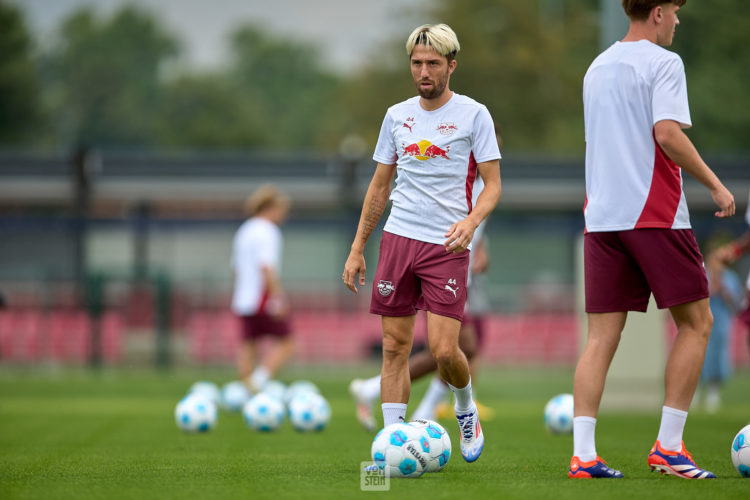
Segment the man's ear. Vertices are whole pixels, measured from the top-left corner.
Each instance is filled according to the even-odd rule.
[[[656,24],[657,22],[657,24],[661,22],[663,18],[663,7],[660,5],[654,8],[652,12],[653,19]]]

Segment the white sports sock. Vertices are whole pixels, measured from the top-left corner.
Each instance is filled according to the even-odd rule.
[[[438,377],[433,377],[427,390],[419,405],[412,416],[412,419],[419,419],[434,420],[436,407],[449,391],[448,386]]]
[[[270,373],[264,366],[260,366],[255,369],[250,378],[251,383],[257,390],[261,390],[265,384],[270,378]]]
[[[465,412],[471,410],[474,406],[472,395],[471,378],[465,388],[457,388],[449,384],[448,385],[453,392],[456,398],[455,410],[459,412]]]
[[[660,427],[657,439],[664,450],[671,451],[681,451],[682,447],[682,437],[684,428],[688,414],[688,412],[665,406],[662,407],[662,415]]]
[[[588,462],[596,459],[597,455],[595,444],[595,434],[596,418],[584,416],[574,417],[573,424],[574,450],[574,456],[576,456],[583,462]]]
[[[359,394],[358,396],[364,401],[371,404],[376,399],[380,397],[381,391],[381,376],[377,374],[377,376],[364,380],[360,388]]]
[[[405,422],[405,418],[407,409],[407,404],[401,403],[381,403],[384,421],[384,428],[391,424],[401,422]]]

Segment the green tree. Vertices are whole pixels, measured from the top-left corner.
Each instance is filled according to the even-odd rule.
[[[0,1],[0,61],[0,144],[17,144],[28,138],[36,123],[38,110],[36,74],[31,54],[31,39],[19,10]]]
[[[319,55],[315,48],[288,40],[270,36],[258,28],[244,27],[235,32],[232,38],[234,53],[231,75],[239,84],[259,114],[263,125],[262,140],[268,149],[301,149],[305,148],[326,149],[331,148],[330,129],[325,125],[335,103],[340,84],[339,79],[322,68]]]
[[[690,1],[678,13],[681,23],[678,27],[672,49],[681,55],[685,64],[692,120],[695,126],[687,132],[701,150],[744,151],[750,149],[747,140],[750,135],[750,96],[745,85],[750,79],[750,47],[748,35],[750,31],[750,3],[743,0],[714,0],[710,2]]]
[[[102,146],[134,145],[147,146],[154,145],[157,122],[156,111],[160,96],[160,68],[167,59],[177,54],[177,42],[164,32],[150,16],[131,7],[125,7],[108,20],[98,20],[90,10],[79,11],[65,21],[61,29],[60,50],[49,55],[47,71],[51,80],[49,91],[50,115],[55,117],[57,134],[63,145],[80,142]]]
[[[266,147],[265,136],[268,132],[263,116],[256,102],[233,80],[222,74],[211,74],[207,75],[187,75],[165,84],[163,95],[159,108],[159,121],[158,140],[160,146],[175,148],[200,149],[262,149]]]

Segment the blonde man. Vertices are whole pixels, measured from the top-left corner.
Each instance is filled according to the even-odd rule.
[[[252,390],[257,391],[275,374],[293,353],[293,342],[290,336],[289,307],[280,279],[282,246],[282,234],[280,228],[287,216],[290,205],[289,199],[272,185],[263,185],[248,197],[245,209],[250,218],[244,222],[235,234],[233,244],[232,265],[235,277],[232,310],[241,319],[242,343],[237,356],[238,375]],[[265,336],[273,336],[275,345],[261,362],[255,367],[256,345],[258,340]]]
[[[706,274],[690,222],[682,184],[682,169],[698,179],[709,191],[718,208],[717,218],[735,214],[734,198],[705,163],[682,130],[691,125],[684,68],[680,56],[668,50],[679,22],[677,13],[686,0],[622,0],[623,7],[631,22],[627,35],[594,59],[586,74],[583,93],[586,143],[586,186],[584,258],[586,311],[588,318],[588,339],[575,373],[574,453],[568,475],[572,478],[619,478],[623,473],[611,468],[597,455],[594,438],[595,425],[606,374],[616,350],[629,311],[645,311],[652,292],[659,308],[669,308],[679,333],[670,352],[665,375],[665,396],[658,436],[646,460],[651,469],[685,478],[702,479],[715,477],[711,472],[698,468],[681,440],[688,409],[697,385],[712,323]]]
[[[466,300],[466,285],[471,242],[477,227],[495,207],[501,195],[499,162],[500,156],[492,119],[486,107],[449,89],[450,77],[457,65],[455,57],[460,48],[456,35],[446,24],[420,26],[411,33],[406,44],[413,81],[419,95],[388,108],[374,155],[377,166],[364,200],[360,223],[341,277],[352,293],[365,284],[364,247],[383,213],[390,197],[392,206],[380,243],[380,257],[373,283],[370,312],[382,316],[383,358],[381,377],[381,399],[385,425],[404,420],[410,393],[409,359],[413,338],[416,308],[427,310],[428,347],[437,363],[441,378],[447,382],[457,398],[455,409],[461,435],[461,453],[466,461],[473,462],[481,455],[484,441],[476,406],[473,401],[468,363],[457,342]],[[472,205],[472,191],[477,174],[484,180],[484,189]],[[395,175],[396,188],[389,190]]]

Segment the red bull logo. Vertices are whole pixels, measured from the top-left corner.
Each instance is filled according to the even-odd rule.
[[[445,159],[449,159],[448,154],[450,146],[446,146],[445,150],[427,140],[422,140],[418,142],[408,145],[403,144],[404,151],[403,154],[407,156],[412,156],[419,160],[424,161],[434,158],[440,157]]]

